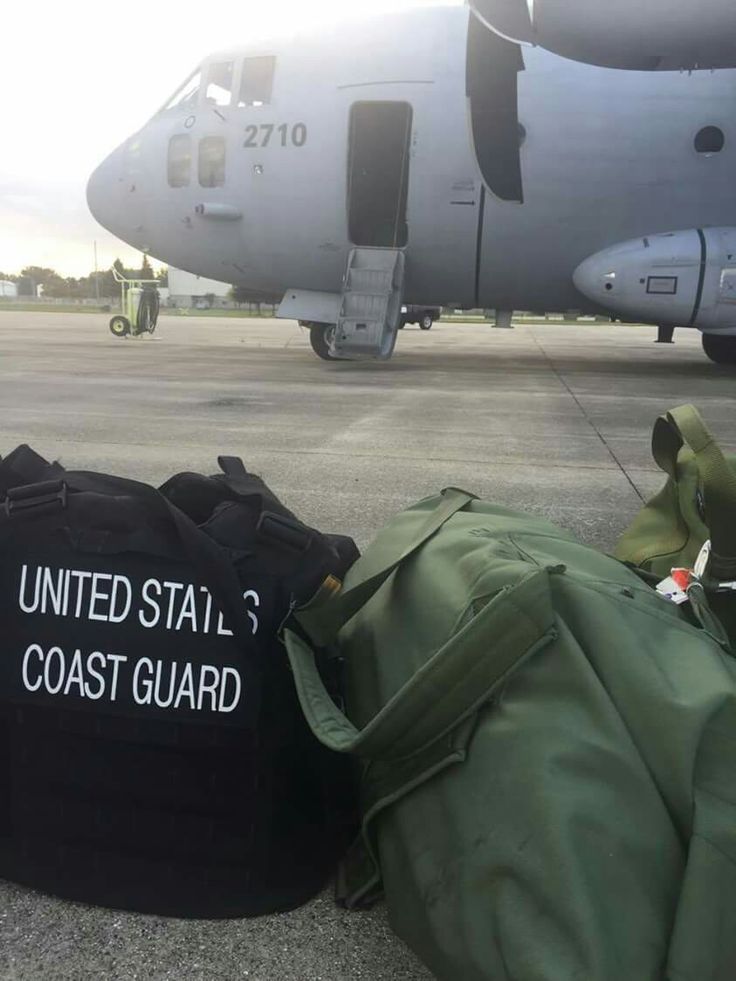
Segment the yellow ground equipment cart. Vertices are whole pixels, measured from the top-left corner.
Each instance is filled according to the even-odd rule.
[[[152,334],[155,330],[158,322],[160,303],[157,280],[129,279],[120,274],[117,269],[113,268],[114,279],[121,285],[121,302],[122,314],[113,316],[109,324],[110,330],[115,337],[122,338],[129,335],[136,336],[146,333]]]

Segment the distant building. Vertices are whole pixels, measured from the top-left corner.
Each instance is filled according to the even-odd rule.
[[[14,299],[18,297],[18,287],[16,283],[0,280],[0,297],[5,298],[12,298]]]
[[[222,306],[227,299],[231,288],[230,284],[220,282],[208,279],[180,270],[170,267],[168,273],[169,302],[172,306],[199,308],[206,306]]]

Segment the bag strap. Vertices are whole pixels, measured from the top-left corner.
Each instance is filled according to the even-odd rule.
[[[242,459],[239,457],[224,455],[219,455],[217,461],[223,474],[234,477],[247,476],[248,472]]]
[[[380,541],[362,559],[363,566],[369,569],[367,577],[358,585],[341,593],[325,604],[305,606],[296,613],[295,618],[317,647],[326,647],[335,641],[340,630],[372,597],[396,569],[415,553],[446,524],[449,519],[477,498],[471,494],[455,488],[443,490],[439,504],[430,514],[409,546],[398,550],[390,538],[382,549]]]
[[[0,493],[21,485],[33,484],[54,479],[62,475],[64,471],[60,464],[56,462],[51,463],[26,444],[21,444],[6,457],[0,459]]]
[[[653,431],[652,450],[657,465],[673,479],[677,480],[677,464],[680,451],[686,445],[693,451],[704,493],[706,512],[713,548],[711,569],[716,577],[728,579],[736,568],[736,476],[696,407],[689,404],[671,410],[657,420]]]
[[[369,760],[398,760],[416,754],[448,733],[488,702],[507,676],[520,662],[556,639],[555,618],[550,596],[548,571],[543,569],[534,572],[514,586],[503,589],[458,633],[453,637],[410,679],[363,729],[357,729],[331,699],[320,677],[313,650],[304,638],[287,628],[284,637],[302,709],[316,737],[333,752],[352,753]],[[395,652],[386,649],[381,655],[389,659]]]

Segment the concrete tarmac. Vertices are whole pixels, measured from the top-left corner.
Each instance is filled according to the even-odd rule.
[[[675,346],[655,346],[653,328],[599,325],[526,326],[507,332],[479,324],[436,324],[429,334],[409,327],[400,334],[395,359],[387,364],[323,363],[313,356],[306,333],[292,322],[163,317],[156,336],[119,341],[108,334],[105,316],[0,312],[0,454],[23,442],[71,467],[115,472],[156,484],[182,469],[215,472],[218,453],[241,455],[304,520],[326,530],[350,533],[364,546],[394,511],[445,486],[461,486],[493,501],[548,516],[597,547],[608,549],[663,478],[650,458],[650,431],[658,413],[689,400],[699,405],[725,446],[736,451],[736,373],[706,360],[696,331],[678,331]],[[250,981],[426,981],[431,976],[390,932],[384,908],[353,915],[335,909],[328,893],[293,915],[230,923],[187,923],[88,909],[0,882],[0,979],[176,979],[182,981],[246,978]]]

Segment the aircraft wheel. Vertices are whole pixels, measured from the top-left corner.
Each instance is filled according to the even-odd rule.
[[[428,315],[424,315],[421,319],[420,324],[420,329],[425,331],[430,330],[434,322],[432,317]]]
[[[718,364],[736,365],[736,336],[723,335],[704,333],[702,337],[702,343],[704,352],[710,360]]]
[[[131,329],[131,325],[128,319],[122,316],[115,316],[110,320],[109,327],[110,331],[115,337],[120,338],[124,337],[130,333]]]
[[[330,353],[329,345],[335,330],[335,325],[329,324],[313,323],[309,325],[310,331],[310,342],[313,350],[319,358],[328,361],[339,360]]]

